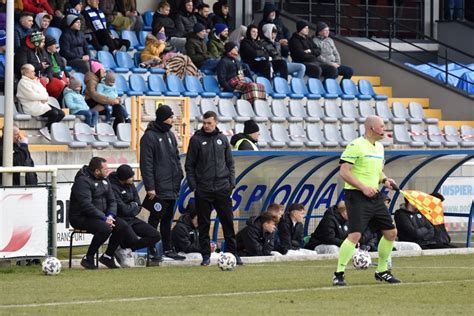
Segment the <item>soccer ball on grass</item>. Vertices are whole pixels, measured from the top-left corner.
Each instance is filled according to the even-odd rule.
[[[231,253],[225,252],[220,255],[217,261],[217,264],[219,268],[223,271],[229,271],[233,270],[236,266],[236,260],[235,256]]]
[[[61,269],[61,263],[57,258],[53,257],[47,257],[42,263],[42,270],[45,275],[56,275],[60,273]]]

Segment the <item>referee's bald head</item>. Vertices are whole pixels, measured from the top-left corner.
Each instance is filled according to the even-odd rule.
[[[384,120],[380,117],[375,115],[370,115],[372,116],[368,116],[365,122],[365,126],[366,130],[374,127],[382,121]]]

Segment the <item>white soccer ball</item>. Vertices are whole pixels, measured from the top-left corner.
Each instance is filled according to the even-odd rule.
[[[61,271],[61,263],[58,258],[52,257],[47,257],[42,263],[42,270],[45,275],[56,275],[60,273]]]
[[[367,269],[371,264],[372,263],[371,258],[368,252],[362,250],[358,250],[353,254],[352,259],[353,266],[357,269]]]
[[[235,256],[231,253],[226,252],[221,254],[218,259],[217,262],[218,267],[223,271],[229,271],[233,270],[236,266],[236,260]]]

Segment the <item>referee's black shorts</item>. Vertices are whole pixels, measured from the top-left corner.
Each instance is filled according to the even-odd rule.
[[[368,226],[373,232],[381,230],[389,230],[395,228],[392,218],[384,202],[384,197],[381,193],[377,193],[374,197],[370,198],[366,196],[359,190],[345,190],[345,201],[348,217],[348,229],[349,233],[357,232],[364,233]]]

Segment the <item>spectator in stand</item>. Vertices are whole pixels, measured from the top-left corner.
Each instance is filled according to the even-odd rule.
[[[198,214],[194,203],[188,203],[185,214],[181,215],[176,224],[172,230],[172,241],[175,248],[177,252],[181,252],[186,254],[193,253],[199,253],[199,257],[201,250],[199,242],[198,218]]]
[[[162,58],[164,51],[166,47],[166,37],[163,26],[159,32],[158,31],[157,37],[150,33],[146,36],[146,40],[145,47],[141,54],[141,60],[140,67],[144,68],[164,66],[162,64]]]
[[[287,80],[288,73],[294,75],[296,72],[296,77],[300,78],[304,78],[304,76],[306,69],[305,65],[301,63],[288,62],[282,57],[281,48],[281,44],[276,40],[277,30],[274,24],[266,24],[261,28],[263,29],[262,40],[262,45],[268,53],[272,59],[272,64],[274,68],[279,69],[284,72],[279,75]],[[286,65],[287,72],[284,71]]]
[[[65,13],[66,11],[66,15],[74,15],[78,16],[81,15],[81,10],[82,12],[83,5],[81,0],[69,0],[68,3],[68,8],[66,8]]]
[[[65,71],[65,62],[63,58],[59,55],[58,50],[56,39],[48,35],[47,34],[45,41],[45,47],[48,59],[50,66],[47,70],[50,81],[47,87],[49,95],[57,99],[61,103],[62,98],[62,94],[65,88],[69,82],[68,75]]]
[[[179,194],[181,181],[183,177],[183,173],[180,161],[178,145],[173,129],[173,118],[174,114],[171,108],[166,105],[160,105],[156,111],[156,117],[155,122],[151,122],[140,140],[140,169],[147,194],[145,199],[151,200],[154,205],[155,211],[150,210],[150,215],[147,222],[156,229],[159,224],[161,233],[163,240],[163,247],[165,256],[175,260],[182,260],[186,259],[175,252],[172,241],[171,232],[171,225],[173,218],[173,209]],[[148,250],[152,256],[156,256],[156,250],[154,246]]]
[[[90,69],[90,61],[88,44],[85,36],[81,29],[81,17],[72,14],[69,14],[66,19],[67,28],[64,29],[59,40],[61,49],[59,54],[66,59],[68,65],[72,67],[77,71],[86,74]]]
[[[54,14],[54,10],[49,4],[47,0],[23,0],[23,10],[31,13],[36,14],[43,12],[47,12],[48,14],[53,15]]]
[[[209,40],[207,43],[207,48],[209,53],[213,58],[220,59],[225,51],[224,46],[228,39],[229,34],[227,25],[218,23],[215,26],[214,32],[210,33]]]
[[[123,219],[127,224],[124,234],[124,238],[115,252],[115,256],[122,267],[130,267],[127,258],[132,258],[131,252],[142,248],[155,247],[155,244],[160,241],[161,237],[158,231],[150,225],[137,217],[141,211],[142,208],[137,190],[133,182],[133,178],[135,174],[133,170],[129,165],[123,164],[117,168],[116,172],[109,174],[108,179],[112,187],[117,205],[117,217]],[[151,262],[155,260],[155,257],[150,257]]]
[[[123,0],[102,0],[99,4],[99,8],[103,11],[107,19],[107,22],[109,22],[117,32],[122,32],[120,31],[127,30],[140,31],[143,27],[143,22],[141,18],[136,11],[126,13]],[[132,9],[131,5],[129,8]]]
[[[266,100],[266,96],[265,87],[261,84],[246,81],[244,75],[241,63],[238,59],[239,56],[237,44],[233,42],[229,42],[225,44],[225,53],[217,65],[216,70],[218,81],[221,87],[224,91],[231,92],[237,91],[242,93],[242,98],[249,101],[252,105],[255,99]]]
[[[274,41],[278,42],[281,46],[281,55],[287,59],[289,52],[288,39],[291,37],[291,33],[280,18],[279,16],[279,12],[276,7],[273,3],[266,2],[263,11],[263,17],[258,26],[260,34],[263,34],[263,26],[266,24],[274,24],[277,30],[276,37]]]
[[[262,75],[268,79],[271,80],[273,76],[272,69],[272,65],[270,61],[269,55],[262,45],[258,37],[258,30],[257,26],[253,25],[249,25],[247,28],[246,37],[241,41],[240,46],[241,57],[243,62],[249,65],[250,69],[260,75]],[[278,71],[288,72],[286,69],[275,69],[275,72]],[[286,62],[284,65],[286,68]]]
[[[161,1],[158,6],[158,10],[154,13],[153,17],[152,28],[152,34],[156,35],[161,29],[163,26],[165,29],[165,33],[167,37],[169,44],[175,47],[180,51],[184,51],[184,47],[186,43],[186,38],[183,38],[185,34],[180,31],[177,27],[174,20],[169,16],[170,10],[170,4],[166,1]]]
[[[321,53],[321,51],[309,37],[309,27],[307,22],[303,20],[296,22],[296,31],[292,36],[289,42],[290,51],[293,62],[303,63],[306,67],[306,74],[310,77],[321,79],[323,78],[337,78],[337,71],[336,67],[319,63],[318,57]]]
[[[335,45],[333,40],[329,36],[329,27],[326,23],[322,22],[318,22],[317,25],[315,36],[312,40],[315,44],[321,51],[320,55],[316,58],[324,65],[328,65],[337,68],[337,75],[343,76],[343,79],[350,79],[353,74],[353,69],[347,66],[341,65],[341,59],[338,51]]]
[[[213,4],[213,12],[214,14],[212,20],[214,24],[214,25],[219,23],[224,24],[226,24],[231,32],[234,30],[234,23],[233,19],[229,13],[229,7],[228,0],[219,0]]]
[[[187,54],[191,59],[195,65],[199,68],[203,70],[207,70],[214,71],[220,59],[216,59],[207,51],[207,46],[204,40],[206,33],[206,31],[203,25],[199,23],[196,23],[193,28],[193,32],[188,35],[185,47]],[[192,3],[191,1],[186,3]]]
[[[45,35],[47,29],[50,25],[52,18],[52,16],[47,13],[43,12],[42,13],[38,13],[35,18],[36,28],[37,30],[43,32]]]
[[[266,212],[256,217],[250,217],[247,221],[247,226],[238,232],[236,239],[237,239],[237,249],[239,256],[271,256],[274,249],[275,229],[279,219]]]
[[[65,17],[64,13],[65,11],[65,2],[67,1],[61,0],[48,0],[49,5],[53,8],[54,12],[52,15],[52,18],[50,26],[54,27],[61,28],[62,21]]]
[[[197,23],[197,19],[195,15],[194,16],[193,5],[193,1],[191,0],[186,0],[183,5],[176,18],[176,26],[179,31],[186,36],[187,35],[191,33],[195,33],[194,27]]]
[[[33,65],[29,64],[24,64],[21,68],[21,72],[22,76],[20,81],[18,83],[16,96],[18,99],[25,113],[34,116],[39,116],[47,118],[47,122],[44,128],[40,129],[40,133],[50,141],[50,130],[52,123],[59,122],[64,118],[65,115],[63,111],[49,105],[48,102],[49,95],[46,89],[35,74],[35,69]]]
[[[259,136],[260,136],[259,127],[257,123],[251,119],[244,122],[244,129],[243,133],[239,133],[232,136],[230,143],[235,150],[245,150],[258,151],[258,145],[257,147]]]
[[[108,104],[104,106],[106,113],[106,121],[110,122],[113,112],[121,111],[120,119],[115,118],[113,124],[113,128],[116,133],[117,131],[117,124],[129,121],[128,114],[124,106],[121,104],[122,100],[118,95],[118,92],[115,83],[116,77],[114,71],[108,71],[104,79],[98,84],[96,89],[97,93],[103,96],[113,100],[118,100],[121,102],[118,104]],[[118,110],[114,110],[113,108],[119,108]]]
[[[92,44],[96,50],[101,50],[102,46],[107,46],[110,52],[114,53],[117,50],[124,48],[127,50],[130,46],[130,41],[118,38],[114,38],[110,31],[108,29],[105,14],[98,8],[99,0],[87,0],[87,5],[84,10],[82,14],[85,20],[88,29],[90,29],[92,37]]]
[[[33,31],[32,26],[33,28],[34,18],[33,20],[34,15],[32,13],[28,12],[22,12],[19,16],[19,20],[16,24],[15,22],[14,37],[14,47],[15,51],[19,48],[21,44],[23,39]]]
[[[289,206],[288,213],[283,216],[278,224],[278,237],[274,249],[284,255],[291,255],[314,254],[314,252],[302,248],[304,244],[304,229],[303,224],[305,213],[304,205],[295,203]]]
[[[118,268],[114,261],[114,253],[122,241],[126,232],[127,224],[123,219],[117,217],[117,203],[115,199],[112,187],[107,177],[108,171],[108,167],[105,159],[98,157],[93,157],[90,161],[88,166],[84,166],[78,172],[75,177],[74,183],[71,189],[70,203],[70,224],[76,229],[86,230],[94,235],[90,245],[86,254],[81,261],[81,265],[86,269],[96,269],[94,262],[94,256],[99,250],[100,246],[110,239],[105,253],[98,260],[110,269]]]
[[[446,229],[445,224],[441,224],[439,225],[432,225],[434,226],[435,234],[435,239],[436,243],[439,247],[440,248],[457,248],[456,246],[451,243],[451,238],[448,233]],[[434,192],[430,194],[430,195],[435,197],[439,199],[443,202],[445,199],[443,195],[438,192]]]
[[[123,112],[121,106],[121,101],[122,101],[120,97],[112,98],[103,95],[98,92],[97,88],[99,84],[106,77],[106,72],[104,68],[100,63],[96,62],[91,62],[91,72],[86,73],[84,81],[86,85],[85,98],[89,108],[107,116],[106,105],[112,105],[112,116],[115,117],[114,124],[114,127],[120,123],[125,122],[125,118],[123,116]]]
[[[13,127],[13,166],[21,166],[34,167],[34,162],[29,151],[28,144],[28,139],[26,135],[22,135],[17,125],[14,122]],[[29,172],[25,174],[25,185],[38,185],[37,174],[34,172]],[[2,136],[0,139],[0,167],[3,166],[3,145],[4,125],[2,128]],[[20,177],[20,173],[13,173],[13,180],[12,184],[15,186],[21,185]],[[2,178],[0,175],[0,187],[2,184]]]
[[[141,15],[138,13],[136,0],[116,0],[116,10],[120,13],[125,17],[129,18],[132,22],[133,28],[132,26],[132,30],[137,31],[137,32],[142,30],[144,25],[143,19]]]
[[[348,235],[347,218],[347,210],[345,206],[345,202],[342,201],[337,204],[327,209],[317,227],[311,235],[309,242],[305,246],[306,249],[314,250],[319,254],[339,254],[339,248],[347,236]]]
[[[85,117],[85,123],[89,125],[91,128],[95,128],[97,124],[99,116],[98,112],[89,108],[82,93],[82,85],[80,81],[74,77],[70,78],[69,86],[65,88],[64,93],[64,98],[63,98],[65,106],[69,109],[71,114],[76,115],[81,115]]]
[[[212,19],[209,15],[210,11],[210,7],[208,4],[204,3],[200,3],[197,7],[197,13],[195,13],[196,18],[198,23],[201,23],[205,27],[208,34],[213,30],[214,26]]]

